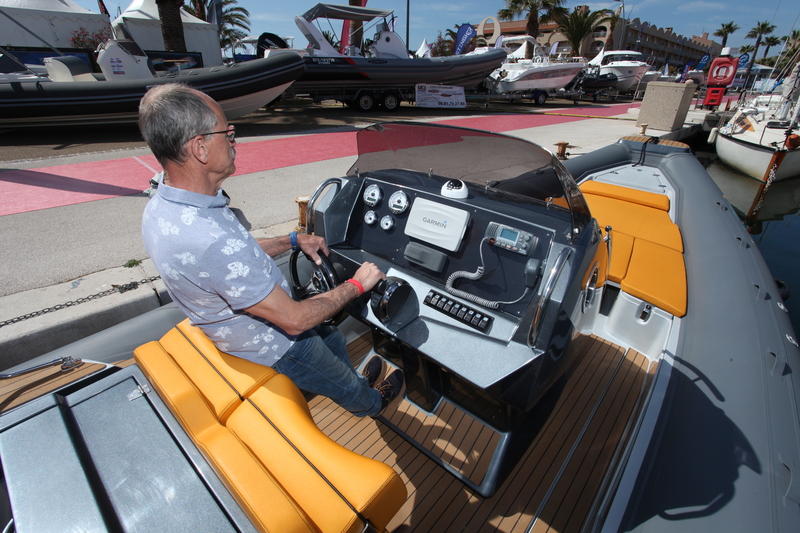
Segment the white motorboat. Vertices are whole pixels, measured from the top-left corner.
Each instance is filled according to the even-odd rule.
[[[784,89],[780,95],[757,95],[743,99],[733,116],[721,127],[712,129],[708,142],[714,144],[719,158],[724,164],[756,179],[768,182],[800,176],[800,137],[795,132],[798,126],[800,83],[798,76],[799,64],[784,84]]]
[[[523,36],[505,38],[502,43],[504,49],[508,51],[507,59],[501,66],[489,75],[496,91],[501,94],[505,93],[560,89],[570,83],[585,66],[582,62],[552,62],[547,54],[532,36]]]
[[[602,51],[594,58],[589,62],[589,66],[597,67],[601,75],[611,73],[615,74],[618,79],[616,87],[619,91],[624,92],[632,89],[635,85],[641,81],[643,77],[650,67],[650,65],[644,61],[644,57],[640,52],[628,50],[612,50],[610,51]]]

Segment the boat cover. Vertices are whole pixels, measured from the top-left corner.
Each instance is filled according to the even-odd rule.
[[[116,32],[121,25],[133,39],[146,51],[165,51],[158,10],[155,0],[133,0],[126,10],[117,18],[112,23]],[[181,8],[181,17],[183,25],[186,48],[187,52],[201,52],[203,60],[203,66],[210,67],[222,64],[222,57],[219,41],[219,37],[216,25],[200,20]]]
[[[52,46],[65,48],[72,47],[70,40],[75,30],[83,27],[91,34],[106,30],[110,35],[111,28],[108,16],[92,12],[69,0],[0,0],[0,10],[9,17],[0,15],[0,46],[44,47],[42,39]],[[8,18],[10,17],[34,33],[30,33]]]
[[[393,15],[393,10],[389,10],[343,5],[319,3],[301,16],[309,22],[319,18],[326,18],[340,20],[346,20],[369,21],[379,17],[387,17]]]

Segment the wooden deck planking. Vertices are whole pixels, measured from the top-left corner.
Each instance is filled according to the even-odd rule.
[[[62,372],[59,364],[23,374],[18,377],[0,380],[0,412],[4,412],[38,397],[49,393],[72,382],[104,369],[107,365],[96,363],[90,363],[84,362],[81,366]]]
[[[573,531],[579,529],[605,479],[609,466],[616,457],[617,441],[624,436],[630,412],[638,409],[643,380],[653,377],[653,368],[648,369],[646,359],[633,351],[626,357],[623,349],[597,338],[579,338],[573,346],[583,354],[548,413],[539,420],[540,430],[518,466],[493,497],[486,499],[475,494],[454,477],[377,419],[353,417],[326,398],[311,398],[310,405],[314,418],[322,430],[353,451],[386,463],[400,473],[410,496],[388,526],[388,530],[396,532],[425,531],[521,531],[527,530],[539,510],[543,516],[533,524],[537,528],[552,525],[551,531]],[[453,467],[482,479],[486,471],[477,469],[481,457],[490,457],[499,435],[446,402],[439,409],[441,417],[433,417],[404,401],[391,416],[397,416],[409,434],[438,453],[454,458]],[[458,438],[467,444],[457,452]],[[568,463],[574,442],[581,437]]]
[[[503,519],[511,518],[527,523],[531,520],[550,487],[582,427],[582,422],[589,414],[614,370],[617,352],[609,343],[594,343],[589,349],[572,376],[545,424],[515,472],[490,500],[486,500],[480,511],[473,519],[479,523],[488,522],[498,527]]]
[[[621,413],[630,413],[638,396],[639,386],[646,376],[640,364],[636,366],[632,357],[626,357],[621,363],[615,379],[616,387],[610,388],[588,425],[579,445],[534,525],[533,532],[558,532],[579,529],[601,483],[628,418]],[[567,530],[567,525],[571,518],[573,521],[572,528]]]

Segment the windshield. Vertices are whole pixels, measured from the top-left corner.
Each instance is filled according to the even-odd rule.
[[[521,139],[490,132],[442,125],[406,122],[376,124],[357,132],[358,158],[347,174],[351,175],[378,170],[401,169],[429,173],[451,179],[456,179],[504,194],[518,195],[561,206],[572,211],[573,225],[580,232],[590,219],[588,209],[574,179],[553,154],[538,145]]]

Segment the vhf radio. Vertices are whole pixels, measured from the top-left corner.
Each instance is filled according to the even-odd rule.
[[[505,225],[494,222],[490,222],[487,228],[485,236],[489,243],[501,248],[523,255],[527,256],[532,249],[536,247],[537,239],[533,234]]]

